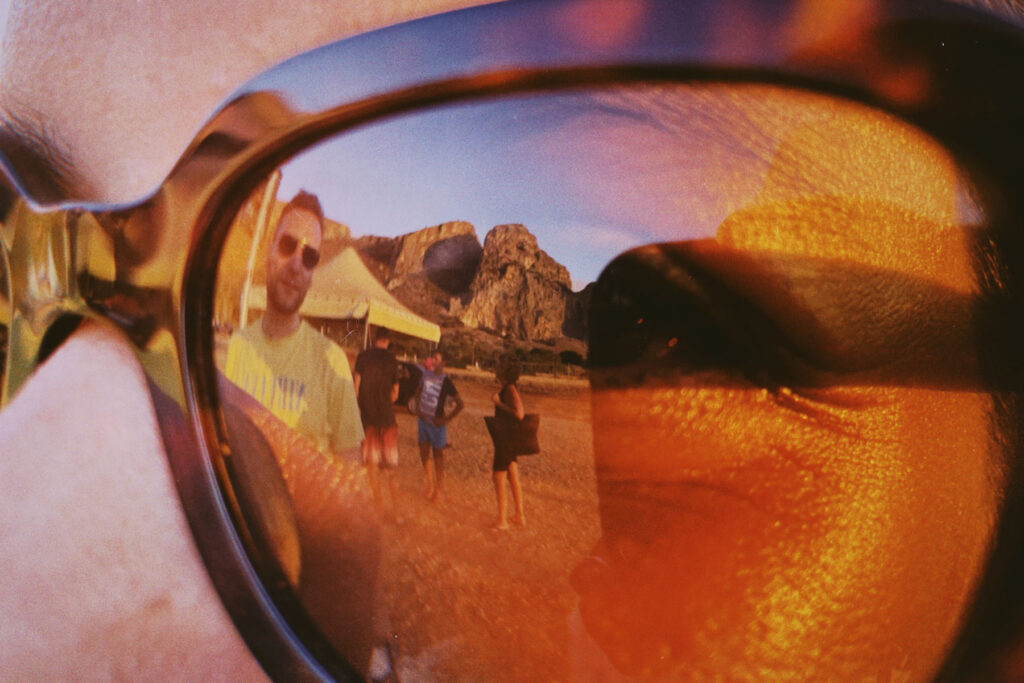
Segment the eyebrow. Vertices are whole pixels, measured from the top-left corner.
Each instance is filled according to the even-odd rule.
[[[74,169],[67,147],[54,130],[45,124],[44,118],[38,110],[16,103],[6,102],[0,109],[0,152],[32,199],[41,203],[62,201],[75,196],[88,196],[89,185]]]

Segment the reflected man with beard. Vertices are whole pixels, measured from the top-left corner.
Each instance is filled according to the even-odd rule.
[[[324,216],[317,196],[301,190],[283,209],[266,256],[266,311],[262,318],[233,335],[228,344],[224,375],[282,423],[275,425],[222,387],[221,392],[226,405],[237,404],[274,444],[272,448],[289,489],[289,509],[294,509],[296,545],[301,555],[289,577],[309,613],[338,650],[366,674],[390,669],[390,662],[381,645],[390,628],[379,579],[379,530],[373,506],[360,491],[361,477],[352,477],[364,436],[353,379],[345,351],[304,322],[299,313],[312,282],[322,246]],[[241,453],[250,450],[243,440]]]
[[[288,425],[312,441],[322,452],[353,459],[364,438],[356,402],[352,376],[345,352],[301,319],[299,311],[312,282],[313,271],[318,262],[323,235],[323,213],[315,195],[300,191],[283,209],[266,261],[266,312],[262,318],[233,336],[229,343],[225,371],[227,377]]]

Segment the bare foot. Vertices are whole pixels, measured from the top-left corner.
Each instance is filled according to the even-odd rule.
[[[427,500],[432,501],[436,499],[438,495],[438,491],[434,488],[428,490],[425,496]]]
[[[489,528],[490,530],[497,531],[506,531],[510,529],[510,528],[507,522],[497,522]]]
[[[513,523],[521,527],[525,527],[525,519],[523,515],[520,515],[515,518],[514,517]]]

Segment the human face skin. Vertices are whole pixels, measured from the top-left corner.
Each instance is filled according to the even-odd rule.
[[[312,282],[313,269],[307,269],[302,260],[303,247],[307,245],[317,250],[321,247],[322,234],[319,219],[311,211],[291,209],[282,215],[272,249],[268,252],[266,264],[267,300],[268,312],[280,317],[295,318]],[[279,247],[282,236],[289,236],[299,244],[289,256],[282,254]]]
[[[250,678],[255,668],[222,611],[185,529],[156,432],[145,381],[127,344],[106,327],[87,325],[56,353],[6,412],[0,414],[0,443],[4,443],[3,519],[34,519],[16,547],[8,535],[0,543],[4,577],[19,577],[2,606],[6,652],[22,653],[12,670],[39,673],[28,678],[70,677],[69,673],[115,672],[120,677]],[[288,55],[347,34],[471,2],[266,2],[225,1],[211,7],[178,3],[97,3],[43,2],[16,4],[4,49],[0,89],[6,109],[34,110],[60,140],[84,187],[94,199],[130,199],[153,187],[165,174],[200,123],[231,90],[249,76]],[[104,595],[108,610],[71,598],[66,609],[55,607],[51,596],[81,594],[113,584],[116,590]],[[126,464],[151,479],[109,495]],[[42,568],[74,567],[73,576],[44,577]],[[16,612],[25,628],[9,635],[7,616]],[[60,495],[72,480],[81,495],[73,499]],[[58,519],[67,526],[55,535],[48,520]],[[74,406],[55,402],[54,396],[74,396]],[[39,463],[53,463],[49,476],[40,476]],[[93,585],[78,586],[69,579],[92,578]],[[151,521],[166,519],[164,528],[153,528]],[[186,539],[183,543],[163,543],[170,537]]]
[[[95,7],[69,0],[11,1],[0,63],[0,105],[13,115],[42,119],[43,128],[74,170],[79,192],[91,200],[112,202],[131,201],[155,188],[171,169],[200,126],[239,85],[283,59],[337,39],[417,17],[479,4],[485,0],[311,0],[293,4],[280,0],[228,0],[201,7],[184,2],[151,3],[117,0]]]
[[[262,674],[222,607],[192,540],[169,472],[145,378],[130,346],[119,334],[102,324],[86,323],[64,343],[0,414],[0,520],[0,571],[7,587],[0,600],[0,670],[13,677],[27,679],[110,678],[141,679],[258,680]],[[290,56],[342,37],[419,16],[475,4],[475,0],[307,0],[299,4],[280,0],[224,0],[214,3],[12,1],[0,54],[0,103],[5,112],[35,119],[74,170],[76,196],[99,201],[133,200],[158,185],[206,118],[243,81]]]
[[[991,398],[978,387],[970,310],[979,301],[969,234],[955,224],[955,176],[941,151],[896,124],[861,121],[853,111],[836,110],[833,125],[796,138],[778,152],[756,203],[727,217],[713,239],[640,248],[606,271],[605,293],[593,296],[625,311],[620,318],[652,326],[645,365],[609,365],[593,374],[592,417],[603,539],[594,559],[579,567],[574,578],[586,631],[619,672],[642,680],[710,677],[807,680],[926,679],[936,671],[956,632],[985,558],[997,510],[999,455],[991,445]],[[744,327],[756,352],[728,354],[714,317],[677,314],[696,299],[692,291],[668,284],[691,277],[728,322],[762,321]],[[591,355],[601,367],[601,313],[591,318]],[[892,177],[916,190],[904,201],[888,195]],[[655,289],[665,301],[663,310],[648,304]]]

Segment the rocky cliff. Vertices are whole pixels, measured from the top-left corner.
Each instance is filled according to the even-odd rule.
[[[521,340],[552,340],[565,336],[585,338],[585,293],[573,294],[568,270],[539,248],[536,238],[522,224],[499,225],[487,233],[482,247],[472,224],[456,220],[394,238],[362,237],[353,242],[369,267],[394,295],[418,314],[443,324],[458,324]]]
[[[464,325],[519,339],[550,340],[562,336],[566,309],[566,301],[571,292],[571,281],[568,270],[539,248],[535,237],[521,224],[495,226],[486,236],[479,265],[469,288],[468,302],[463,306],[454,306],[453,311]]]
[[[443,323],[450,320],[450,300],[466,296],[480,260],[482,248],[472,224],[462,221],[452,221],[393,238],[371,236],[355,239],[353,244],[369,268],[394,296],[416,313],[433,321]]]

